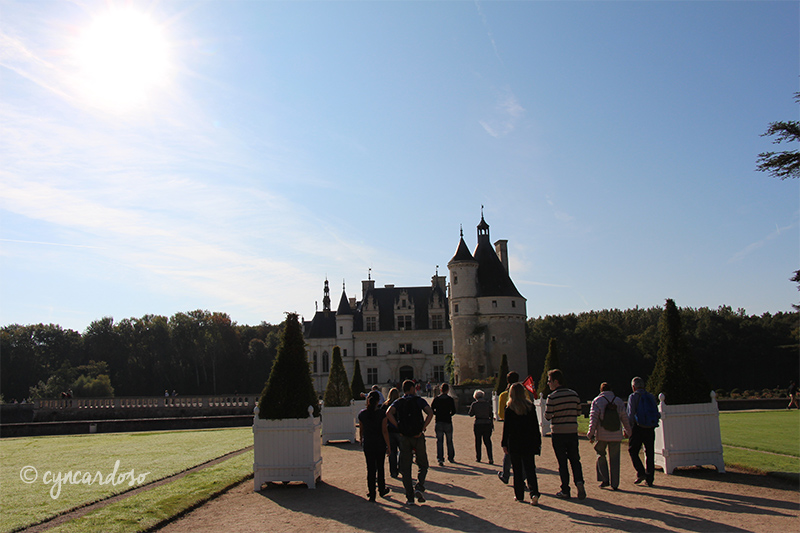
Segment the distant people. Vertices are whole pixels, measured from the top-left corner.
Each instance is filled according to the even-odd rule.
[[[600,483],[600,488],[611,487],[612,490],[618,490],[620,470],[620,444],[623,437],[631,434],[631,429],[625,409],[624,401],[614,394],[611,387],[607,382],[603,382],[600,387],[600,393],[592,402],[590,412],[590,423],[587,436],[597,455],[596,464],[597,479]]]
[[[396,478],[400,477],[398,462],[399,442],[400,436],[399,429],[394,425],[389,423],[387,418],[387,427],[390,445],[389,456],[389,468],[391,477]],[[389,392],[388,397],[383,404],[382,409],[385,414],[394,401],[400,397],[399,391],[396,387],[392,387]]]
[[[426,386],[426,393],[427,397],[431,397],[432,395],[433,388],[431,382],[429,381],[427,381]]]
[[[172,392],[172,397],[177,397],[178,395],[177,391],[174,388]]]
[[[514,475],[514,484],[515,500],[519,502],[525,502],[525,480],[531,499],[531,505],[537,505],[540,496],[535,468],[535,455],[541,455],[541,435],[538,418],[533,403],[529,400],[524,387],[521,383],[514,383],[509,390],[509,398],[505,412],[505,418],[503,426],[502,445],[504,453],[509,457]]]
[[[481,463],[482,449],[482,442],[486,448],[488,463],[493,465],[493,454],[491,437],[493,432],[493,409],[491,404],[486,400],[484,391],[477,389],[473,394],[474,401],[470,406],[468,415],[475,418],[473,429],[475,437],[475,443],[476,461]]]
[[[165,390],[164,395],[166,397],[170,397],[170,394],[168,390]]]
[[[441,394],[434,398],[431,404],[431,408],[435,416],[435,432],[437,444],[437,460],[440,467],[444,467],[444,445],[446,440],[447,450],[447,458],[450,463],[455,463],[455,451],[453,441],[453,428],[452,417],[456,412],[455,401],[449,394],[449,384],[445,383],[441,385]]]
[[[575,391],[565,386],[563,373],[558,369],[548,371],[548,385],[551,391],[546,401],[545,418],[551,422],[551,441],[558,463],[559,473],[561,481],[561,489],[555,496],[566,500],[571,497],[569,467],[571,467],[573,479],[577,490],[577,496],[580,501],[586,498],[582,468],[580,460],[579,450],[577,417],[580,412],[580,398]]]
[[[384,422],[385,412],[381,409],[379,391],[372,391],[367,395],[367,407],[359,412],[358,418],[360,430],[360,440],[366,460],[367,470],[367,486],[368,490],[367,497],[370,502],[376,502],[376,484],[381,497],[385,497],[389,492],[385,484],[384,460],[390,445],[387,426]]]
[[[405,380],[402,387],[404,395],[393,403],[387,412],[388,423],[395,425],[400,431],[400,448],[399,467],[407,500],[405,505],[415,505],[415,498],[420,503],[424,503],[425,481],[429,465],[427,455],[424,432],[434,417],[432,409],[424,399],[415,394],[416,387],[413,380]],[[412,478],[412,462],[415,456],[418,469],[418,476],[416,486]]]
[[[506,405],[507,405],[510,386],[519,381],[519,376],[517,372],[512,371],[507,374],[507,386],[505,390],[501,392],[498,398],[497,415],[498,420],[502,421],[504,420]],[[506,454],[503,455],[503,470],[497,474],[499,479],[505,484],[508,484],[511,473],[511,466],[510,457]]]
[[[378,393],[379,397],[379,404],[383,404],[385,402],[385,398],[377,384],[376,385],[372,385],[371,390],[371,391],[375,391]]]
[[[791,409],[794,407],[800,409],[800,404],[798,404],[798,387],[795,381],[791,381],[787,391],[790,401],[788,405],[787,409]]]
[[[633,393],[628,396],[627,416],[633,429],[629,438],[628,451],[637,474],[634,483],[638,485],[644,482],[652,488],[654,481],[654,452],[655,432],[660,416],[655,397],[645,390],[644,381],[641,377],[634,377],[631,383]],[[643,465],[639,455],[641,447],[644,446],[645,454],[645,464]]]

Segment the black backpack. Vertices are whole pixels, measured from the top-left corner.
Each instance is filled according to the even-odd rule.
[[[608,431],[618,431],[621,427],[619,414],[616,406],[614,402],[616,395],[612,400],[607,403],[604,416],[601,422],[601,426]]]
[[[420,406],[419,399],[415,396],[411,396],[403,399],[398,404],[396,409],[397,413],[397,420],[400,433],[409,437],[414,437],[422,433],[424,423],[423,412]]]

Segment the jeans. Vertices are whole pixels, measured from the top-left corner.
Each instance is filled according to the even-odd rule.
[[[416,463],[418,467],[418,480],[416,486],[419,491],[424,491],[424,484],[429,465],[424,434],[417,437],[409,437],[404,435],[400,435],[400,448],[399,466],[406,496],[408,501],[413,501],[415,488],[412,477],[412,462],[415,455]]]
[[[509,459],[514,473],[514,488],[515,496],[518,501],[524,501],[525,491],[525,482],[527,478],[527,487],[531,496],[539,495],[538,482],[535,470],[535,456],[532,454],[526,454],[510,453],[506,455]]]
[[[493,430],[492,424],[480,423],[482,424],[475,424],[474,427],[476,458],[480,462],[482,454],[482,442],[486,448],[488,461],[493,464],[493,453],[491,437]]]
[[[364,452],[367,468],[367,474],[368,496],[374,499],[376,495],[376,483],[378,491],[382,493],[385,491],[384,459],[386,454],[386,448],[385,444],[382,440],[374,443],[365,442],[364,447]]]
[[[631,436],[629,440],[628,451],[637,474],[638,478],[645,479],[647,483],[652,484],[654,480],[654,452],[655,428],[645,428],[634,424]],[[642,446],[644,446],[645,452],[645,462],[646,466],[642,464],[639,453]]]
[[[619,487],[620,469],[620,442],[606,441],[596,441],[594,446],[597,456],[596,464],[597,480],[609,485],[615,489]],[[606,450],[608,453],[608,461],[606,457]]]
[[[581,484],[584,482],[578,447],[578,437],[577,433],[563,434],[551,433],[552,444],[558,463],[560,479],[561,479],[561,491],[565,494],[570,494],[570,479],[568,462],[571,467],[574,481],[576,485]]]
[[[435,432],[437,443],[437,460],[440,464],[444,462],[444,441],[446,438],[447,444],[447,450],[448,460],[453,463],[454,459],[455,453],[453,442],[453,424],[445,422],[435,422]]]
[[[390,447],[389,456],[389,465],[390,475],[393,477],[398,477],[400,473],[399,470],[399,457],[398,459],[401,433],[389,431],[389,436]]]

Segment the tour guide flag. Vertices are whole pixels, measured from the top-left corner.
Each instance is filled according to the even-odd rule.
[[[534,399],[538,399],[538,393],[537,393],[534,381],[530,374],[523,382],[523,386],[533,395]]]

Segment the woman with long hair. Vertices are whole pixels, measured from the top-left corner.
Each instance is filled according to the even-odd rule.
[[[372,391],[367,395],[366,408],[361,411],[358,416],[360,432],[360,439],[367,465],[368,500],[373,503],[376,499],[376,483],[378,491],[382,497],[389,493],[385,485],[384,464],[384,458],[389,447],[389,439],[386,430],[385,413],[381,408],[379,391]]]
[[[524,386],[520,383],[514,383],[509,390],[509,399],[506,407],[503,427],[502,444],[503,450],[509,456],[514,477],[514,483],[515,501],[525,502],[525,482],[527,478],[527,487],[531,497],[531,505],[537,505],[540,496],[535,468],[535,455],[541,455],[541,434],[537,415],[534,406],[527,396]]]
[[[387,428],[389,439],[389,464],[390,476],[394,478],[399,478],[399,430],[395,426],[388,422],[388,417],[385,422]],[[400,397],[399,389],[392,387],[389,392],[386,400],[380,408],[385,414],[394,401]]]

